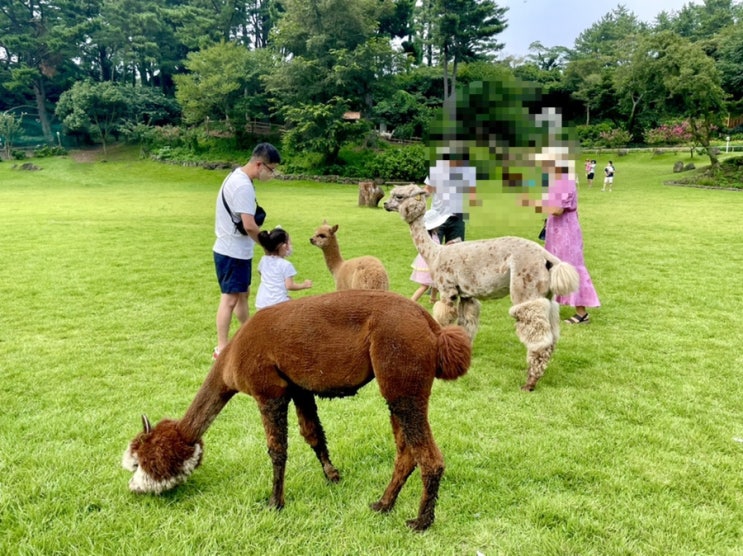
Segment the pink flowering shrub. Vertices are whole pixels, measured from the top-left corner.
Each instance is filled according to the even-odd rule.
[[[600,141],[604,146],[612,148],[625,146],[630,142],[631,136],[629,132],[619,128],[601,132],[599,135]]]
[[[689,122],[685,120],[684,121],[668,123],[647,131],[644,138],[646,143],[654,145],[671,145],[688,144],[693,142],[693,136]]]

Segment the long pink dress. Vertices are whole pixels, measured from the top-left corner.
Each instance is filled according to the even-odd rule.
[[[562,305],[572,306],[599,307],[600,302],[589,273],[585,265],[583,250],[583,239],[577,211],[577,193],[575,181],[568,179],[561,179],[551,183],[545,198],[545,204],[554,207],[561,207],[565,210],[559,215],[551,215],[547,218],[545,248],[560,259],[573,265],[579,273],[580,279],[580,285],[578,291],[566,296],[556,296],[555,300]]]

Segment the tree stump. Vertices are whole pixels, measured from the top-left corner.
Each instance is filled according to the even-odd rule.
[[[380,200],[384,197],[384,193],[381,188],[372,181],[359,182],[359,192],[358,205],[364,207],[377,207]]]

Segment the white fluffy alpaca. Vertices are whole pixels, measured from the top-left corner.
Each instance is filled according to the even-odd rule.
[[[463,242],[442,246],[433,241],[426,230],[423,219],[426,209],[426,192],[416,185],[395,186],[390,193],[390,200],[384,204],[385,210],[398,212],[409,225],[412,238],[419,252],[426,261],[432,274],[433,286],[440,291],[440,301],[434,305],[433,317],[441,324],[448,324],[456,320],[465,328],[473,341],[479,327],[480,299],[496,299],[510,294],[512,305],[509,314],[516,319],[516,331],[520,340],[527,348],[527,380],[522,389],[531,391],[545,371],[559,336],[559,306],[552,299],[552,295],[568,295],[579,287],[579,275],[573,266],[560,260],[535,242],[522,238],[509,236],[498,238]]]

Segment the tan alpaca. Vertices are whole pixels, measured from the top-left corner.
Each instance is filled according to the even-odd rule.
[[[428,420],[429,398],[435,378],[451,381],[466,373],[471,361],[471,344],[464,330],[456,326],[441,327],[420,305],[392,292],[349,290],[284,302],[256,312],[221,352],[182,420],[163,420],[154,427],[143,417],[144,430],[131,441],[121,461],[124,468],[134,473],[128,485],[132,492],[158,494],[183,483],[202,461],[204,434],[228,401],[239,391],[254,397],[260,411],[273,470],[273,486],[268,505],[278,509],[284,506],[284,482],[287,454],[287,413],[290,402],[294,403],[301,435],[314,451],[329,482],[338,482],[341,477],[331,461],[314,397],[349,397],[375,378],[388,408],[397,451],[390,483],[372,509],[379,512],[390,512],[406,480],[417,466],[424,484],[417,517],[407,523],[413,530],[423,530],[432,525],[439,484],[444,471],[444,459],[435,442]],[[356,426],[362,429],[367,425],[360,421]]]
[[[335,281],[336,290],[358,289],[381,290],[385,291],[389,290],[389,279],[385,268],[378,258],[371,256],[362,256],[346,260],[342,259],[336,234],[339,225],[330,226],[325,220],[322,225],[317,228],[314,235],[310,238],[310,242],[322,250],[327,265]]]
[[[433,277],[433,285],[440,293],[440,300],[434,305],[433,316],[441,324],[448,324],[457,320],[467,331],[473,342],[479,326],[480,299],[502,298],[510,294],[512,305],[509,314],[516,319],[516,331],[520,340],[527,348],[527,380],[522,389],[531,391],[545,371],[559,336],[559,306],[552,299],[552,295],[567,295],[579,288],[579,275],[573,266],[560,260],[535,242],[519,237],[505,237],[456,243],[446,246],[437,245],[426,231],[423,219],[426,208],[426,192],[418,186],[412,185],[394,187],[390,193],[390,200],[384,204],[385,210],[398,212],[409,225],[412,238],[419,252],[426,261]]]

